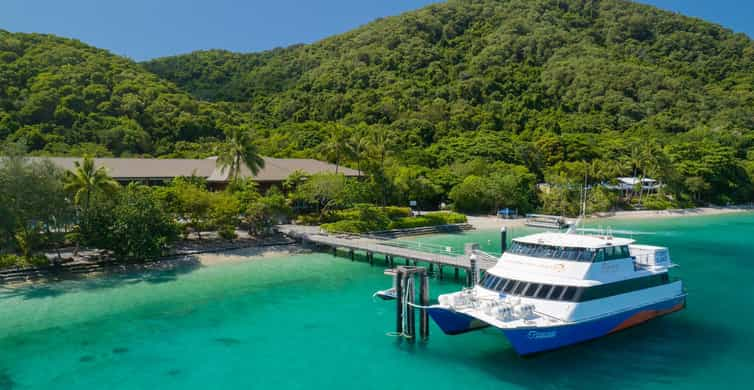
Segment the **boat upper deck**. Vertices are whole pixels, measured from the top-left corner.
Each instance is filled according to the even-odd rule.
[[[567,233],[545,232],[516,238],[512,241],[521,243],[547,246],[560,247],[594,249],[617,246],[631,245],[635,241],[631,239],[607,236],[599,236],[576,234]]]

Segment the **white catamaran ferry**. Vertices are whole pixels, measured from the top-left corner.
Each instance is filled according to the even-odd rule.
[[[633,240],[615,237],[552,232],[535,234],[514,239],[510,248],[473,288],[439,296],[439,303],[428,309],[430,316],[446,334],[458,334],[490,326],[500,329],[518,353],[524,355],[550,350],[600,337],[644,322],[656,317],[684,309],[686,296],[681,280],[671,280],[667,270],[673,266],[667,248],[634,244]]]

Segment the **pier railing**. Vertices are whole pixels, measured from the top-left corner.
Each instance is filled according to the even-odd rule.
[[[348,249],[353,257],[353,251],[364,251],[369,259],[375,254],[384,255],[389,263],[393,262],[395,258],[401,258],[414,263],[421,262],[442,267],[447,266],[470,270],[471,264],[468,254],[453,247],[412,241],[392,240],[365,235],[351,234],[341,234],[337,235],[318,232],[314,232],[311,228],[292,225],[278,227],[279,232],[301,241],[329,247],[334,250],[341,249]],[[496,260],[487,256],[479,259],[478,265],[480,269],[488,269],[495,265]]]

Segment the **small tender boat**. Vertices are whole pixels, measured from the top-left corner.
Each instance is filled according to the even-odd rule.
[[[394,300],[397,298],[396,289],[394,288],[388,288],[390,289],[382,290],[378,291],[373,294],[373,296],[378,297],[384,300]]]
[[[428,309],[430,316],[446,334],[453,335],[493,326],[501,331],[520,355],[538,353],[593,339],[643,323],[651,319],[683,309],[687,300],[682,281],[671,279],[667,271],[673,267],[667,248],[634,244],[633,240],[613,237],[550,232],[536,234],[514,239],[511,248],[502,255],[495,266],[487,271],[477,286],[454,293],[439,296],[439,303]]]
[[[396,273],[394,269],[386,269],[384,272],[385,275],[393,277],[393,286],[388,289],[376,291],[373,295],[373,297],[378,297],[384,300],[393,300],[397,298],[396,288],[395,283],[396,283],[395,278]]]
[[[531,214],[526,215],[525,225],[532,227],[551,229],[563,229],[569,227],[570,225],[569,221],[564,218],[564,217],[551,215]]]

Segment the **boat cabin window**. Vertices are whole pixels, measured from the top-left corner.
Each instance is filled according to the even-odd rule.
[[[549,297],[549,299],[554,300],[559,300],[561,295],[564,288],[565,287],[561,286],[555,285],[557,286],[554,286]]]
[[[569,301],[573,300],[578,288],[576,287],[571,286],[566,288],[560,300]]]
[[[528,297],[534,297],[536,292],[540,285],[536,283],[530,283],[527,289],[526,290],[524,295]]]
[[[630,257],[628,246],[619,246],[603,248],[599,249],[587,248],[560,247],[536,244],[518,242],[514,241],[508,252],[514,254],[525,256],[543,258],[574,261],[585,262],[599,262],[617,259],[625,259]]]
[[[536,297],[539,298],[546,298],[549,294],[552,287],[553,286],[545,284],[544,283],[537,293]]]
[[[499,278],[494,276],[489,277],[485,277],[489,275],[486,275],[481,284],[484,287],[489,289],[493,289],[494,285],[497,283]]]
[[[490,290],[511,295],[558,301],[580,302],[603,298],[666,284],[671,282],[667,272],[638,278],[631,279],[589,287],[584,287],[553,285],[501,278],[487,273],[479,285]]]
[[[497,278],[497,281],[491,284],[490,287],[491,285],[490,289],[495,290],[499,289],[498,288],[501,284],[505,284],[506,280],[507,279],[501,278]]]
[[[554,246],[526,243],[522,243],[514,241],[508,252],[519,255],[542,258],[587,262],[592,262],[598,252],[594,249],[586,248],[558,247]]]
[[[515,295],[523,295],[523,293],[528,284],[527,282],[520,281],[516,286],[512,293]]]

